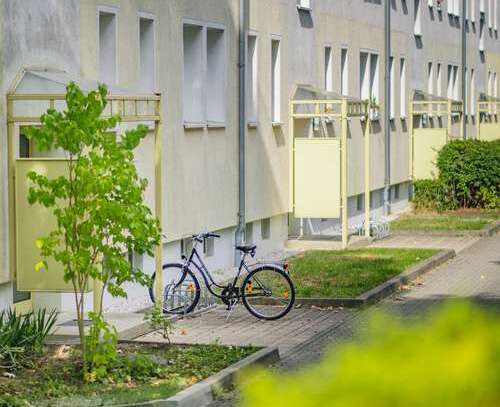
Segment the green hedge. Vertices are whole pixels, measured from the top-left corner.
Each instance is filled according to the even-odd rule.
[[[449,210],[459,208],[482,208],[495,209],[500,208],[500,140],[490,141],[490,142],[475,140],[456,140],[446,144],[438,154],[437,163],[439,175],[437,180],[422,180],[414,182],[414,206],[418,209]]]

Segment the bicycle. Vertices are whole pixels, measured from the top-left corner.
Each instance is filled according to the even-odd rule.
[[[163,291],[163,312],[167,314],[187,314],[194,311],[200,299],[200,283],[192,269],[192,265],[202,277],[205,286],[211,294],[221,300],[226,305],[229,312],[241,300],[248,311],[255,317],[265,320],[275,320],[283,317],[292,309],[295,299],[295,290],[291,279],[286,269],[277,264],[257,264],[249,267],[245,260],[249,254],[253,259],[256,253],[257,245],[240,245],[235,248],[242,253],[237,273],[228,284],[222,285],[215,282],[197,250],[197,245],[210,238],[221,238],[218,234],[208,232],[192,236],[193,245],[189,256],[182,255],[183,263],[170,263],[163,265],[163,281],[168,281]],[[153,284],[149,289],[151,300],[155,303],[154,290],[154,281],[157,275],[153,274]],[[243,278],[241,286],[237,284]],[[246,270],[246,276],[241,275]],[[217,288],[222,291],[216,293]]]

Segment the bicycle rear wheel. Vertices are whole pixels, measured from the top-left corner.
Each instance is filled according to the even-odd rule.
[[[184,314],[192,312],[198,303],[200,298],[200,284],[191,270],[187,269],[184,275],[183,265],[178,263],[171,263],[163,265],[163,282],[164,286],[163,293],[163,312],[169,314]],[[153,284],[149,289],[149,293],[152,301],[155,302],[154,284],[156,277],[155,272],[152,277],[153,279]]]
[[[250,272],[244,280],[241,290],[241,294],[243,303],[250,313],[256,317],[261,319],[270,320],[278,319],[286,315],[292,309],[295,299],[295,290],[292,281],[286,272],[279,267],[270,265],[260,267]]]

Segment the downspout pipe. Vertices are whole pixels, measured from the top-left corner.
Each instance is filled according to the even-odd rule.
[[[461,31],[462,37],[461,46],[462,74],[461,82],[462,84],[462,89],[461,89],[463,105],[462,120],[462,133],[464,141],[467,137],[467,124],[465,118],[468,113],[467,108],[467,104],[466,97],[467,99],[466,86],[467,81],[466,74],[466,55],[467,51],[466,42],[466,20],[467,0],[462,0],[462,18]]]
[[[238,163],[239,172],[238,187],[238,213],[237,228],[235,234],[235,241],[237,245],[242,244],[245,238],[245,183],[245,149],[246,127],[246,43],[247,21],[247,0],[240,0],[239,5],[239,56],[238,60],[239,82],[239,129],[238,134],[239,140]]]
[[[384,188],[384,215],[390,215],[390,180],[391,170],[390,161],[391,155],[390,132],[390,127],[391,83],[390,67],[391,49],[391,0],[385,0],[385,15],[384,20],[385,38],[385,71],[384,75],[385,79],[385,100],[384,117],[385,165]]]

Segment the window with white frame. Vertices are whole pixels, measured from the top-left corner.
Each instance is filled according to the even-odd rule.
[[[495,97],[495,99],[498,95],[498,87],[497,78],[497,74],[495,71],[493,74],[493,97]]]
[[[226,94],[225,80],[226,76],[226,58],[225,33],[223,28],[191,22],[185,22],[183,26],[183,95],[184,123],[185,127],[201,127],[206,125],[216,127],[225,126]]]
[[[458,70],[458,66],[454,66],[453,69],[453,97],[455,100],[459,100],[460,99],[459,90],[459,85]]]
[[[205,113],[205,106],[204,101],[205,97],[204,56],[204,30],[202,26],[191,24],[184,24],[183,31],[183,57],[184,61],[183,74],[183,106],[184,120],[185,124],[202,124],[206,122]]]
[[[99,80],[107,84],[116,84],[117,80],[117,19],[116,12],[110,9],[100,9],[98,14],[99,40]]]
[[[271,236],[271,222],[270,218],[265,218],[261,220],[261,238],[262,240],[266,240],[270,238]]]
[[[493,26],[493,18],[494,8],[493,4],[494,2],[493,0],[489,0],[488,5],[488,28],[490,28],[490,30]]]
[[[436,68],[436,95],[438,96],[442,96],[442,68],[441,63],[437,63]]]
[[[146,92],[153,92],[155,87],[155,31],[154,18],[143,15],[139,15],[139,45],[140,67],[140,85],[142,90]]]
[[[280,39],[272,39],[271,42],[271,110],[272,123],[280,123],[281,117],[281,111],[280,107],[281,101],[281,63]]]
[[[470,83],[469,79],[468,70],[467,68],[464,69],[465,85],[465,93],[463,103],[463,107],[464,109],[463,114],[467,116],[469,115],[470,111],[469,95],[470,89]]]
[[[471,115],[475,115],[476,108],[475,93],[475,70],[471,68],[470,75],[470,113]]]
[[[391,56],[390,59],[389,70],[390,68],[390,110],[389,108],[390,114],[390,119],[394,119],[396,115],[395,110],[395,68],[394,57]]]
[[[324,86],[326,91],[333,91],[333,55],[331,46],[326,46],[324,49]]]
[[[479,50],[480,52],[484,52],[485,50],[485,24],[484,19],[481,18],[479,21],[479,26],[480,24],[479,31]]]
[[[486,92],[488,96],[492,96],[492,90],[493,86],[492,77],[492,73],[489,71],[488,70],[487,77],[487,92]]]
[[[224,30],[219,28],[206,27],[206,57],[207,61],[206,76],[206,85],[207,89],[206,98],[206,108],[207,120],[209,125],[219,125],[225,123],[225,111],[226,107],[225,98],[225,84],[226,72],[225,51]]]
[[[422,24],[421,7],[420,0],[414,0],[414,35],[417,36],[421,36],[422,34]]]
[[[453,66],[449,64],[447,68],[447,97],[448,99],[452,99],[453,97]]]
[[[401,58],[400,61],[400,82],[399,80],[400,86],[400,115],[402,118],[406,117],[406,62],[405,58]]]
[[[257,119],[257,95],[258,85],[257,80],[258,70],[257,35],[249,35],[247,41],[247,60],[246,64],[247,84],[247,90],[246,94],[247,102],[247,119],[249,123],[256,123]]]
[[[348,74],[349,70],[348,63],[348,49],[346,48],[342,48],[341,51],[341,94],[345,96],[347,96],[349,92],[348,89]]]
[[[379,96],[379,71],[378,54],[367,52],[360,52],[360,95],[361,99],[366,100],[368,99],[376,104],[380,103]]]
[[[434,84],[433,63],[431,62],[428,63],[427,74],[427,92],[432,95],[434,92]]]

